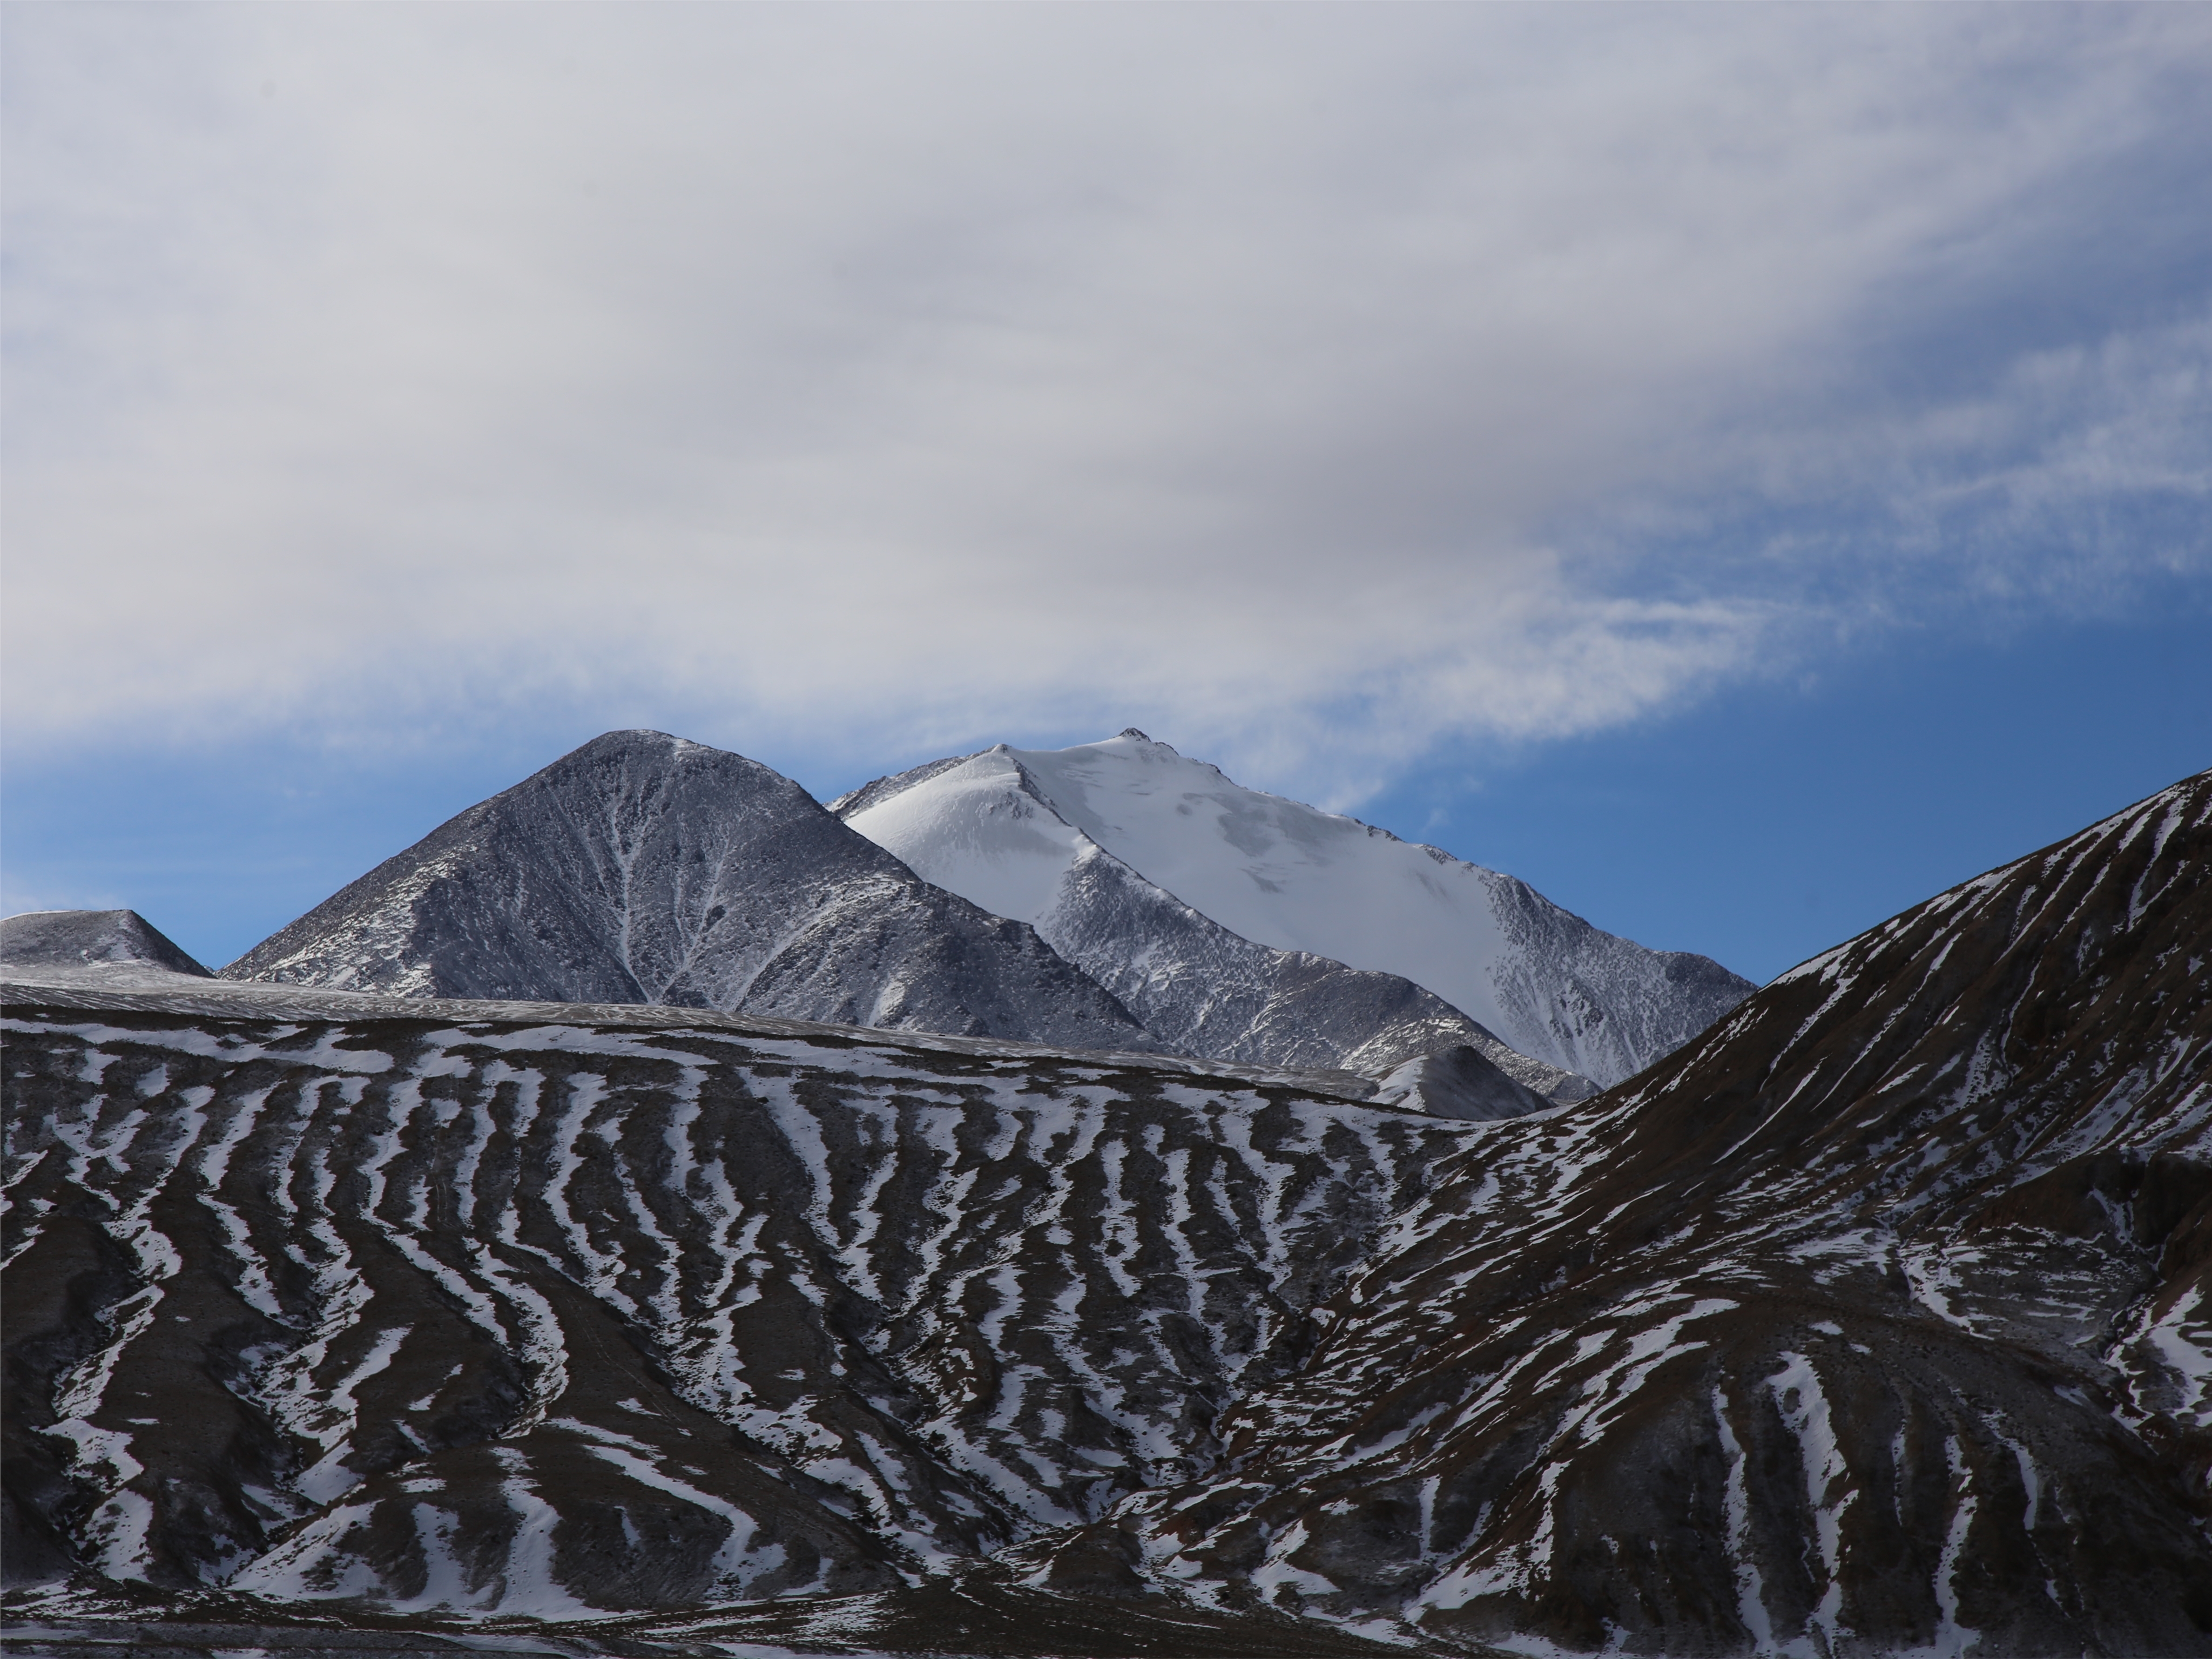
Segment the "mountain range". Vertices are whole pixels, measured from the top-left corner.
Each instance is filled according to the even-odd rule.
[[[1442,1109],[1509,1114],[1584,1098],[1689,1040],[1753,988],[1705,957],[1650,950],[1599,932],[1514,881],[1343,817],[1241,787],[1139,732],[1065,751],[991,750],[879,780],[824,809],[791,781],[742,757],[656,732],[608,733],[445,824],[224,968],[224,977],[417,995],[650,1004],[1356,1073]]]
[[[2212,1635],[2212,773],[1924,903],[1778,978],[1674,1053],[1594,1099],[1478,1121],[1407,1109],[1370,1078],[644,1004],[457,1000],[194,975],[114,915],[18,920],[6,930],[6,1540],[15,1652],[453,1651],[1133,1654],[2206,1655]]]

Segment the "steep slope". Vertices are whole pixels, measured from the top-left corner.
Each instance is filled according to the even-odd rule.
[[[210,971],[133,910],[46,911],[23,913],[0,920],[0,969],[58,975],[78,981],[122,986],[163,981],[174,975],[207,979]]]
[[[1242,1387],[1295,1363],[1309,1305],[1334,1285],[1466,1127],[1180,1063],[655,1010],[412,1000],[218,985],[192,994],[12,987],[6,1011],[7,1571],[20,1581],[227,1588],[282,1604],[366,1602],[411,1612],[571,1617],[881,1590],[1090,1516],[1133,1490],[1207,1467],[1215,1417]]]
[[[453,820],[335,895],[222,970],[224,977],[421,995],[678,1005],[893,1029],[992,1036],[1109,1049],[1158,1046],[1109,995],[1056,956],[1026,925],[989,915],[927,883],[829,814],[793,782],[746,758],[654,732],[610,732]]]
[[[1321,956],[1258,945],[1213,921],[1147,880],[1057,813],[1023,763],[1004,747],[871,786],[833,806],[848,823],[935,884],[959,893],[994,913],[1030,922],[1054,950],[1108,989],[1170,1050],[1226,1060],[1381,1073],[1442,1048],[1472,1048],[1511,1078],[1529,1106],[1585,1098],[1597,1091],[1588,1080],[1526,1057],[1439,998],[1399,976],[1351,969]]]
[[[1246,941],[1406,980],[1431,994],[1519,1054],[1606,1085],[1624,1079],[1698,1035],[1754,988],[1705,957],[1650,950],[1595,929],[1515,880],[1350,819],[1235,785],[1219,772],[1132,729],[1109,740],[1055,751],[996,749],[967,761],[937,761],[855,792],[832,807],[934,882],[1000,914],[1031,917],[1048,913],[1088,842],[1179,903]],[[970,767],[990,777],[1019,776],[1065,831],[1007,817]],[[1131,974],[1143,975],[1138,948],[1099,932],[1095,955],[1121,954]]]
[[[1036,1558],[1039,1580],[1110,1545],[1184,1590],[1355,1619],[1395,1614],[1432,1633],[1674,1654],[2206,1654],[2212,1645],[2212,773],[1914,908],[1781,978],[1635,1086],[1532,1124],[1482,1125],[1376,1260],[1316,1314],[1328,1330],[1309,1364],[1229,1413],[1222,1468],[1202,1480],[1128,1499],[1112,1517]]]

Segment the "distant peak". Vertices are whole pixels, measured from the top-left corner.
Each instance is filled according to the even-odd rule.
[[[627,728],[605,732],[573,752],[577,755],[617,755],[627,757],[679,762],[687,758],[725,757],[750,762],[748,757],[686,738],[651,728]]]
[[[84,963],[144,963],[195,976],[211,977],[210,971],[132,909],[27,912],[0,921],[0,961],[14,963],[71,966]]]
[[[1153,738],[1139,728],[1130,726],[1123,729],[1112,741],[1132,739],[1151,750],[1157,750],[1181,759],[1180,753],[1172,745]]]

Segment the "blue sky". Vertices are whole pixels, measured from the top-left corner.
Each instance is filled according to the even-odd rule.
[[[277,8],[87,5],[5,11],[6,555],[0,625],[0,902],[135,906],[207,959],[223,960],[447,816],[608,726],[647,724],[745,751],[827,795],[883,769],[989,743],[1082,741],[1134,723],[1251,783],[1342,809],[1516,874],[1606,927],[1764,976],[1916,899],[2212,763],[2212,219],[2211,12],[2203,8]]]
[[[1735,686],[1670,715],[1516,750],[1449,749],[1356,809],[1366,820],[1517,875],[1600,925],[1660,947],[1702,951],[1759,981],[1926,896],[2051,842],[2198,769],[2212,742],[2212,663],[2202,604],[2161,619],[2049,623],[1993,640],[1905,640],[1797,682]],[[210,964],[228,960],[453,813],[514,781],[587,732],[580,726],[532,746],[494,744],[379,757],[291,744],[59,757],[28,770],[1,799],[10,850],[63,903],[138,908]],[[770,762],[828,800],[873,773],[820,767],[805,750],[696,722],[675,724]],[[1098,731],[1016,732],[1014,741],[1051,743],[1107,734]]]

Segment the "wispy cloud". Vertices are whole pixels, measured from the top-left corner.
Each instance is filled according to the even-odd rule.
[[[1342,798],[1454,733],[1537,739],[1628,720],[1893,614],[2108,603],[2138,574],[2204,572],[2212,234],[2197,208],[2212,124],[2185,91],[2212,67],[2212,14],[2199,9],[92,9],[8,14],[10,421],[7,712],[19,744],[95,740],[118,731],[398,730],[582,708],[684,707],[857,750],[1134,719]]]

